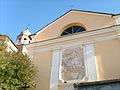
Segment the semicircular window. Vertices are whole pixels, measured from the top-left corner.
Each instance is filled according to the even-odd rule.
[[[70,27],[63,31],[63,34],[62,32],[61,36],[71,34],[80,32],[85,31],[86,31],[86,29],[80,26],[74,26]]]

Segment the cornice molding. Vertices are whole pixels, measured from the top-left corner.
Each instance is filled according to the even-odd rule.
[[[28,51],[27,53],[28,55],[33,54],[40,52],[53,50],[57,50],[71,47],[81,45],[87,45],[95,42],[99,42],[100,41],[113,39],[117,38],[117,35],[110,35],[112,36],[103,37],[99,38],[91,39],[84,41],[82,41],[70,43],[60,45],[48,47],[49,48],[45,48],[34,50]]]
[[[95,35],[93,36],[97,35],[111,32],[120,30],[120,25],[115,25],[117,26],[112,26],[110,27],[97,30],[87,32],[74,35],[69,35],[71,36],[57,38],[45,41],[42,41],[38,42],[25,45],[27,48],[35,47],[40,46],[46,45],[49,44],[56,43],[69,40],[80,38],[89,37],[87,36],[91,36]]]

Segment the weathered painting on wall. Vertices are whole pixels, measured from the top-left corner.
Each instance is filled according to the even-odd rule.
[[[75,80],[82,80],[85,75],[85,69],[84,56],[84,52],[82,46],[78,46],[80,47],[75,47],[67,49],[64,49],[62,53],[62,66],[61,73],[61,77],[64,81]]]

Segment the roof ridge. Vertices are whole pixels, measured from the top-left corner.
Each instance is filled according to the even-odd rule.
[[[111,15],[115,15],[117,14],[109,13],[101,12],[91,11],[83,10],[71,9],[71,11],[77,11],[86,12],[95,13],[102,14]]]
[[[67,14],[72,11],[78,11],[91,13],[104,14],[114,16],[118,15],[116,14],[108,13],[96,12],[92,11],[80,10],[75,9],[71,9],[69,10],[65,13],[60,16],[54,20],[43,27],[33,34],[30,35],[36,35],[36,33],[37,33],[46,27],[54,22]],[[119,13],[119,15],[120,15],[120,14]]]

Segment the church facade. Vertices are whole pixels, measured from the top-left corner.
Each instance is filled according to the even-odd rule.
[[[46,26],[34,34],[29,33],[29,28],[28,28],[24,31],[17,37],[17,41],[16,44],[19,49],[23,52],[27,54],[38,68],[39,71],[36,76],[35,81],[37,85],[36,86],[36,90],[74,90],[73,85],[74,83],[89,82],[100,81],[104,80],[119,79],[120,77],[120,40],[120,15],[118,14],[101,13],[95,12],[76,10],[70,10],[70,11]]]

